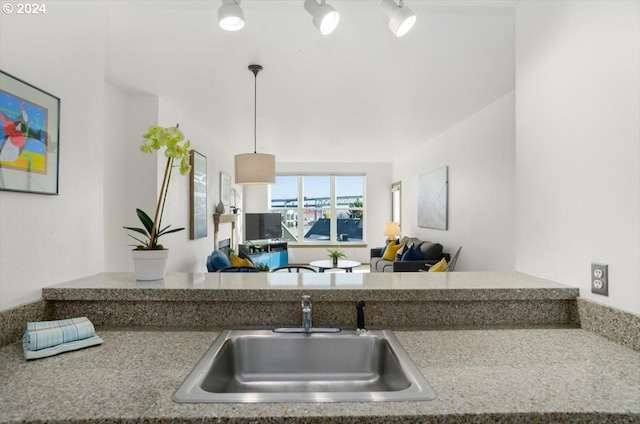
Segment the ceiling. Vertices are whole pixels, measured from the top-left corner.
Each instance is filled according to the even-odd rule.
[[[258,99],[257,136],[258,152],[275,153],[279,161],[389,162],[393,152],[423,143],[513,90],[515,69],[515,1],[443,1],[405,0],[418,17],[415,27],[405,37],[397,38],[388,30],[386,18],[377,0],[329,0],[342,16],[338,28],[329,36],[322,36],[312,24],[310,15],[304,10],[302,0],[242,0],[246,24],[242,31],[225,32],[217,26],[217,11],[221,1],[146,1],[112,1],[108,14],[107,51],[107,80],[127,93],[157,95],[188,116],[221,144],[232,145],[237,152],[247,152],[253,149],[254,76],[246,67],[254,62],[265,67],[258,77]]]

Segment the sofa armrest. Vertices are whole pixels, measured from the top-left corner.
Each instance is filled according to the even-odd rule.
[[[370,251],[370,258],[377,257],[382,257],[381,252],[383,248],[381,247],[377,248],[372,248]]]

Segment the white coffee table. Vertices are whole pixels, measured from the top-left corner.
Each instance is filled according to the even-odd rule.
[[[310,265],[318,268],[320,273],[323,273],[327,269],[333,269],[335,268],[340,269],[344,269],[347,273],[353,272],[353,268],[361,265],[361,263],[356,261],[346,260],[338,260],[337,265],[334,265],[332,260],[319,260],[310,262]]]

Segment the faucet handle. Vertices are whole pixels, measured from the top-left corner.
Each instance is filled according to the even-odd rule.
[[[302,295],[301,298],[301,305],[303,309],[307,309],[311,310],[312,306],[312,304],[311,297],[308,295]]]
[[[361,300],[359,301],[358,301],[356,305],[357,313],[357,331],[360,332],[366,332],[365,324],[364,309],[365,305],[366,305],[365,301]]]

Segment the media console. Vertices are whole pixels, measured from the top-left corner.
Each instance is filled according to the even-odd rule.
[[[267,265],[271,270],[279,267],[288,265],[288,247],[287,242],[277,241],[266,242],[262,241],[258,242],[246,242],[243,244],[239,244],[239,257],[249,258],[256,265],[263,264]]]

